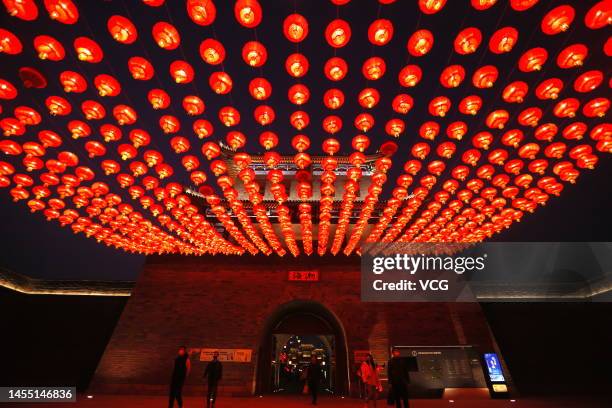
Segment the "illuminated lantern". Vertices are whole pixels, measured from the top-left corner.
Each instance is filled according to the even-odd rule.
[[[88,141],[85,145],[85,149],[87,150],[89,158],[93,158],[103,156],[106,154],[106,148],[102,143],[94,141]]]
[[[150,143],[151,139],[150,134],[144,130],[140,129],[133,129],[129,134],[129,138],[135,148],[140,148],[138,147],[146,146]]]
[[[598,141],[596,145],[596,149],[599,151],[606,153],[611,153],[612,155],[612,139],[603,139],[599,141]]]
[[[479,29],[475,27],[470,27],[461,31],[456,37],[454,41],[454,48],[457,53],[464,55],[470,54],[475,52],[479,46],[482,40],[482,35]]]
[[[171,99],[167,92],[161,89],[153,89],[148,92],[147,98],[153,109],[157,110],[161,109],[165,109],[169,107],[171,102]]]
[[[411,150],[411,154],[416,158],[422,160],[426,158],[430,151],[431,150],[429,145],[425,143],[417,143],[415,144],[414,144]]]
[[[563,88],[563,83],[560,79],[556,78],[551,78],[540,83],[535,91],[536,96],[540,99],[557,99],[560,93]]]
[[[253,28],[259,25],[261,21],[262,17],[262,10],[260,5],[257,0],[237,0],[234,7],[234,14],[236,19],[239,23],[245,27],[249,28]]]
[[[289,88],[288,93],[288,98],[290,102],[297,105],[301,105],[307,103],[310,97],[310,91],[305,85],[301,84],[295,84]]]
[[[180,129],[180,124],[179,120],[175,116],[169,115],[162,115],[159,120],[159,125],[165,134],[177,133]]]
[[[428,109],[430,114],[434,116],[444,117],[450,109],[451,103],[450,99],[444,96],[440,96],[434,98],[430,101]]]
[[[556,117],[575,117],[576,113],[580,106],[580,102],[575,98],[566,98],[556,104],[553,111]]]
[[[178,84],[186,84],[192,82],[195,74],[193,69],[191,65],[185,61],[177,60],[172,62],[170,66],[170,74],[174,80]]]
[[[427,168],[430,173],[436,176],[440,176],[445,169],[446,167],[445,163],[439,160],[435,160],[428,165]]]
[[[481,156],[481,154],[479,150],[473,149],[469,149],[464,152],[462,156],[462,160],[465,164],[473,166],[476,166]]]
[[[329,155],[333,155],[339,151],[340,149],[340,142],[336,139],[332,138],[328,138],[323,141],[322,148],[322,150]]]
[[[513,129],[508,131],[503,135],[501,140],[503,144],[507,146],[518,147],[521,141],[523,140],[524,136],[523,132],[519,129]]]
[[[357,115],[354,121],[354,124],[357,129],[363,132],[367,132],[369,130],[373,127],[375,122],[373,116],[367,113],[362,113],[358,115]],[[340,130],[339,128],[338,131]]]
[[[530,172],[541,175],[545,173],[545,172],[548,167],[548,161],[544,159],[540,159],[536,160],[533,160],[533,161],[529,163],[528,168]]]
[[[452,139],[461,140],[463,136],[467,133],[468,128],[466,123],[464,122],[458,121],[452,123],[448,125],[446,132],[448,137]]]
[[[271,124],[275,119],[275,112],[272,107],[265,105],[261,105],[254,109],[254,118],[260,125],[265,126]]]
[[[464,68],[460,65],[451,65],[443,70],[440,76],[440,82],[444,87],[449,88],[454,88],[459,86],[463,80],[465,76],[465,72]]]
[[[493,135],[489,132],[484,131],[476,134],[472,137],[472,143],[474,147],[482,149],[487,150],[493,141],[494,140]]]
[[[264,100],[270,97],[272,91],[272,87],[270,83],[266,79],[262,78],[254,78],[249,84],[249,91],[252,97],[257,100]]]
[[[558,130],[557,126],[553,123],[541,124],[543,125],[538,126],[534,133],[534,135],[537,140],[541,140],[551,142],[554,137],[557,134]]]
[[[575,12],[572,6],[562,5],[550,10],[543,18],[541,24],[542,32],[549,35],[554,35],[568,30],[575,16]]]
[[[119,125],[131,125],[135,123],[137,119],[137,114],[135,110],[129,106],[125,105],[118,105],[113,108],[113,114]]]
[[[586,14],[584,19],[585,25],[591,29],[597,29],[602,28],[608,25],[612,24],[612,10],[610,7],[608,0],[602,0],[595,4]]]
[[[416,86],[421,79],[422,75],[422,71],[420,67],[416,65],[406,65],[400,72],[398,76],[399,80],[401,86],[406,87],[412,87]]]
[[[87,83],[84,77],[78,73],[71,71],[63,71],[60,75],[60,82],[63,87],[65,92],[69,93],[71,92],[80,93],[84,92],[87,88]]]
[[[367,59],[364,63],[362,67],[362,72],[365,78],[371,80],[376,80],[380,78],[385,74],[386,70],[386,65],[383,59],[378,57],[372,57]]]
[[[431,121],[427,121],[422,124],[419,129],[419,134],[422,138],[430,140],[434,140],[437,135],[438,135],[440,128],[439,124],[435,122]]]
[[[478,88],[489,88],[493,86],[498,77],[498,71],[496,67],[492,65],[486,65],[476,70],[473,75],[472,80],[474,86]]]
[[[588,128],[586,124],[582,122],[575,122],[563,128],[562,134],[565,139],[572,140],[581,140],[585,134]]]
[[[291,143],[293,148],[299,152],[303,152],[307,150],[310,146],[310,140],[307,136],[303,135],[297,135],[292,138],[292,139]]]
[[[203,100],[197,96],[193,95],[187,95],[183,100],[182,104],[183,108],[188,115],[193,116],[202,114],[205,110],[205,105]]]
[[[153,167],[163,162],[163,156],[158,152],[154,150],[147,150],[143,155],[144,158],[146,162],[149,167]]]
[[[360,152],[364,152],[370,145],[370,140],[367,136],[363,135],[358,135],[354,137],[353,137],[351,145],[352,145],[353,149],[354,149]]]
[[[212,73],[209,78],[209,84],[211,88],[215,93],[220,94],[226,94],[230,92],[232,88],[233,84],[231,77],[226,73],[221,71],[217,71]]]
[[[137,149],[133,146],[129,144],[122,144],[118,146],[117,150],[122,160],[124,160],[133,159],[137,154]]]
[[[368,39],[372,44],[381,46],[386,44],[392,39],[394,30],[392,22],[386,19],[377,19],[370,24],[368,31]]]
[[[58,21],[64,24],[74,24],[78,21],[79,13],[77,8],[74,3],[70,0],[45,0],[44,3],[50,18],[54,20]]]
[[[193,124],[193,129],[196,135],[201,139],[208,137],[210,137],[213,133],[214,129],[212,123],[204,119],[197,119]]]
[[[302,130],[303,129],[309,125],[310,121],[309,115],[306,112],[302,111],[295,111],[297,112],[293,112],[290,116],[290,122],[292,126],[298,130]]]
[[[308,72],[309,66],[309,62],[303,54],[295,53],[288,56],[285,63],[285,67],[290,76],[297,78],[302,77]]]
[[[211,65],[217,65],[222,63],[225,59],[226,51],[222,44],[218,41],[214,39],[209,38],[201,42],[199,50],[201,58],[207,63]]]
[[[153,76],[155,72],[153,65],[146,59],[141,57],[131,57],[128,61],[128,68],[133,78],[137,80],[150,80]]]
[[[604,76],[602,72],[598,70],[591,70],[581,74],[574,82],[574,89],[578,92],[584,93],[592,91],[599,87],[604,80]]]
[[[519,60],[518,65],[520,71],[525,72],[539,71],[546,62],[548,57],[548,53],[546,49],[541,47],[537,47],[531,49],[527,51],[521,56]]]
[[[419,6],[422,12],[426,14],[434,14],[442,10],[446,3],[446,0],[419,0]]]
[[[339,57],[331,57],[326,63],[324,67],[324,71],[327,78],[333,81],[339,81],[343,79],[346,75],[348,71],[348,66],[345,60]]]
[[[471,6],[477,10],[482,11],[487,9],[491,7],[497,3],[497,0],[471,0]]]
[[[517,11],[523,11],[527,10],[532,7],[540,1],[538,0],[510,0],[510,4],[513,9]]]
[[[486,123],[489,128],[504,129],[505,125],[509,119],[509,113],[505,110],[494,110],[487,116]]]
[[[606,123],[602,123],[592,128],[590,134],[591,139],[597,141],[608,140],[612,140],[612,124]]]
[[[414,104],[413,98],[409,95],[405,94],[399,94],[392,100],[392,107],[395,112],[402,114],[407,114],[412,108]],[[361,105],[361,98],[360,103]]]
[[[533,108],[528,108],[524,110],[519,114],[518,119],[519,124],[524,126],[528,126],[537,127],[538,123],[542,116],[542,109],[535,107],[531,107]]]
[[[334,134],[340,131],[342,127],[342,121],[340,117],[334,115],[330,115],[330,116],[325,117],[322,124],[325,131],[331,134]]]
[[[68,123],[68,129],[70,130],[72,138],[77,139],[86,137],[91,135],[91,130],[90,126],[86,123],[78,120],[73,120]]]
[[[38,53],[38,57],[42,60],[58,61],[62,60],[65,56],[65,50],[63,46],[59,41],[54,38],[50,36],[44,35],[39,35],[34,38],[34,47]]]
[[[40,114],[35,110],[29,107],[23,106],[19,106],[14,109],[14,115],[22,124],[30,126],[36,125],[40,124],[42,118]]]
[[[584,64],[584,60],[588,54],[588,49],[585,45],[581,44],[575,44],[567,47],[558,54],[557,61],[558,67],[567,69],[581,66]]]
[[[297,43],[301,42],[307,37],[309,28],[307,20],[302,15],[298,14],[291,14],[285,18],[283,25],[283,31],[287,39],[292,42]]]
[[[21,154],[23,150],[20,144],[12,140],[11,140],[3,139],[5,140],[0,140],[0,149],[4,154],[17,156]]]
[[[191,20],[195,23],[202,26],[207,26],[213,23],[216,17],[216,8],[214,2],[211,0],[189,0],[186,2],[187,10],[188,14]]]
[[[131,44],[135,42],[138,37],[137,30],[134,24],[128,18],[118,15],[114,15],[108,19],[107,28],[111,36],[117,41],[124,44]]]
[[[235,126],[240,123],[240,113],[234,108],[230,106],[227,106],[220,109],[218,115],[220,121],[227,127]]]
[[[232,148],[232,149],[236,150],[242,147],[246,144],[246,137],[242,132],[236,131],[230,131],[226,136],[226,141]]]
[[[351,29],[348,23],[341,19],[336,19],[331,22],[328,25],[325,32],[325,37],[329,45],[334,48],[340,48],[344,46],[349,42],[351,35]]]
[[[210,167],[213,173],[218,177],[223,174],[227,173],[227,164],[222,160],[214,160],[214,161],[210,163]]]
[[[179,136],[175,137],[174,137],[170,140],[170,144],[174,151],[178,154],[186,153],[191,148],[189,140],[183,137]]]
[[[390,136],[399,137],[401,133],[405,130],[405,122],[400,119],[391,119],[386,123],[385,128],[386,131]]]
[[[344,103],[344,94],[341,90],[333,88],[326,91],[323,97],[323,100],[326,107],[330,109],[337,109],[341,107]]]
[[[121,86],[119,82],[113,77],[109,75],[103,74],[95,77],[94,82],[100,96],[117,96],[121,91]]]
[[[77,37],[74,42],[74,48],[77,54],[78,60],[91,63],[99,63],[103,59],[104,55],[102,50],[100,46],[93,40],[89,38],[85,37]]]
[[[525,158],[528,159],[533,160],[539,151],[540,150],[540,146],[536,143],[526,143],[519,148],[518,153],[521,158]]]
[[[275,168],[280,163],[281,159],[280,155],[275,152],[266,152],[263,157],[264,162],[268,168]],[[268,179],[274,179],[274,177],[278,177],[278,181],[277,179],[276,182],[282,181],[282,171],[273,171],[268,173]]]
[[[294,163],[298,168],[303,169],[307,168],[311,165],[312,161],[310,157],[307,153],[299,153],[294,156]]]
[[[260,67],[264,65],[267,59],[267,51],[265,47],[260,42],[254,41],[249,41],[243,46],[242,53],[242,57],[245,62],[249,65],[253,67]]]
[[[505,27],[496,31],[491,37],[489,43],[489,47],[490,51],[496,54],[500,54],[510,52],[516,43],[518,39],[518,32],[515,28],[511,27]]]
[[[113,125],[109,124],[105,124],[100,127],[100,132],[106,143],[120,140],[122,136],[122,134],[121,130],[117,127]]]
[[[2,128],[4,136],[20,136],[24,134],[26,130],[24,124],[16,119],[12,118],[5,118],[0,121],[0,128]]]
[[[278,137],[274,132],[268,131],[266,131],[261,133],[259,137],[259,144],[267,150],[270,150],[278,145]]]
[[[38,15],[38,8],[36,4],[33,0],[3,0],[4,5],[8,14],[26,21],[32,21],[37,19]]]
[[[332,3],[338,6],[344,5],[349,3],[351,1],[349,0],[330,0]]]
[[[178,30],[174,26],[169,23],[165,22],[157,22],[152,29],[152,35],[154,40],[160,48],[168,50],[173,50],[177,48],[180,44],[181,39]]]
[[[188,155],[189,156],[184,156],[181,161],[182,164],[187,171],[191,172],[198,168],[200,166],[200,162],[198,158],[196,156]]]
[[[157,174],[158,172],[159,179],[163,179],[172,175],[173,174],[173,170],[171,166],[166,163],[156,165],[155,170]]]
[[[15,55],[21,53],[23,48],[22,44],[18,37],[9,31],[4,29],[0,28],[0,53],[6,53],[11,55]]]
[[[583,108],[583,114],[587,117],[605,117],[606,113],[610,107],[610,101],[606,98],[596,98],[586,103]]]
[[[91,100],[86,100],[81,104],[81,109],[83,113],[88,120],[98,120],[102,119],[106,116],[106,112],[104,107],[98,102]]]
[[[50,96],[44,101],[49,111],[50,115],[55,116],[59,115],[60,116],[64,116],[69,115],[72,111],[72,107],[70,103],[65,99],[61,97],[57,96]],[[2,84],[0,84],[0,88],[2,88]]]
[[[413,33],[409,39],[407,45],[408,52],[413,56],[418,57],[426,55],[430,51],[433,46],[434,42],[434,37],[430,30],[422,29]]]
[[[462,99],[459,105],[459,111],[466,115],[476,115],[482,106],[482,100],[479,96],[475,95],[471,95],[466,97]]]

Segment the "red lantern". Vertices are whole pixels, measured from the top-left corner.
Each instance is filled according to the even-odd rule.
[[[309,115],[306,112],[302,111],[295,111],[297,112],[293,112],[290,116],[290,122],[292,126],[298,130],[301,130],[308,126],[310,121]]]
[[[545,63],[548,57],[548,53],[546,49],[541,47],[537,47],[531,49],[527,51],[520,57],[518,65],[519,69],[523,72],[539,71]]]
[[[431,115],[436,116],[443,117],[447,114],[450,109],[451,105],[451,100],[443,95],[438,97],[434,98],[430,101],[428,110]]]
[[[203,26],[207,26],[213,23],[216,17],[216,8],[212,0],[187,0],[187,11],[189,16],[193,22],[199,25]]]
[[[421,79],[422,75],[422,69],[417,65],[407,65],[401,70],[398,76],[399,80],[401,86],[406,87],[412,87],[416,86]]]
[[[374,118],[371,114],[366,113],[362,113],[358,115],[357,115],[354,122],[355,127],[359,130],[363,132],[367,132],[369,130],[373,127],[375,123]],[[339,128],[338,131],[340,130]]]
[[[103,74],[95,77],[94,82],[100,96],[117,96],[121,91],[121,86],[119,82],[113,77],[109,75]]]
[[[325,131],[331,134],[334,134],[338,132],[342,129],[342,119],[339,117],[334,115],[330,115],[330,116],[325,117],[322,124]]]
[[[132,159],[137,155],[137,151],[135,147],[129,144],[120,144],[117,149],[120,156],[122,160],[125,160]],[[107,174],[109,174],[108,171]]]
[[[191,65],[185,61],[177,60],[172,62],[170,66],[170,74],[171,76],[177,84],[186,84],[192,82],[195,74],[193,69]]]
[[[32,21],[37,19],[38,15],[38,8],[36,4],[33,0],[3,0],[3,2],[8,14],[26,21]]]
[[[278,145],[278,137],[274,132],[268,131],[266,131],[261,133],[259,137],[259,144],[267,150],[270,150]]]
[[[201,58],[207,63],[211,65],[218,65],[222,63],[225,59],[226,51],[222,44],[218,41],[214,39],[209,38],[201,42],[199,50]],[[207,1],[207,3],[212,3],[211,1]]]
[[[327,138],[329,139],[325,139],[322,145],[322,150],[329,155],[333,155],[339,151],[340,149],[340,143],[337,139],[333,138]]]
[[[492,36],[489,42],[489,48],[492,52],[496,54],[500,54],[510,52],[518,40],[518,32],[515,28],[511,27],[505,27],[496,31]]]
[[[461,121],[457,121],[448,125],[446,132],[448,137],[452,139],[461,140],[463,136],[467,133],[468,127],[466,123]]]
[[[310,97],[310,91],[305,85],[301,84],[295,84],[289,88],[288,93],[288,98],[290,102],[297,105],[301,105],[307,103]]]
[[[459,111],[466,115],[476,115],[482,106],[482,100],[479,96],[475,95],[471,95],[463,98],[459,105]]]
[[[295,53],[288,56],[285,63],[285,67],[290,76],[297,78],[302,77],[308,72],[309,66],[308,61],[304,55],[297,53]]]
[[[91,130],[90,126],[86,123],[78,120],[73,120],[68,123],[68,129],[70,130],[72,138],[75,139],[83,138],[91,135]]]
[[[232,149],[236,150],[243,147],[246,143],[246,137],[242,132],[236,131],[230,131],[226,136],[226,140]]]
[[[78,73],[71,71],[63,71],[60,75],[60,82],[63,87],[65,92],[69,93],[71,92],[80,93],[84,92],[87,88],[87,83],[84,77]]]
[[[113,114],[117,121],[119,125],[130,125],[135,123],[138,117],[136,111],[132,107],[125,105],[117,105],[113,110]]]
[[[392,100],[392,107],[395,112],[402,114],[407,114],[411,110],[414,103],[413,99],[410,95],[404,94],[399,94]],[[360,101],[361,103],[361,98]]]
[[[362,68],[362,72],[365,78],[371,80],[376,80],[381,78],[384,74],[386,70],[386,65],[383,59],[378,57],[372,57],[367,59],[364,63]]]
[[[584,93],[592,91],[599,87],[604,80],[604,76],[602,72],[598,70],[591,70],[581,74],[574,82],[574,89],[578,92]]]
[[[40,124],[42,119],[40,114],[35,110],[29,107],[23,106],[19,106],[14,109],[14,115],[19,121],[25,125],[32,126]]]
[[[482,149],[487,150],[493,141],[494,140],[493,135],[489,132],[484,131],[476,134],[472,137],[472,143],[474,147]]]
[[[160,89],[153,89],[148,92],[147,100],[148,99],[153,109],[157,110],[161,109],[165,109],[169,107],[171,102],[171,98],[164,90]]]
[[[302,41],[307,37],[309,29],[307,20],[303,16],[299,14],[291,14],[285,18],[283,25],[283,30],[286,37],[290,42],[298,43]]]
[[[434,14],[442,10],[442,9],[445,5],[447,0],[419,0],[419,6],[422,12],[426,14]]]
[[[370,145],[370,140],[367,136],[363,135],[356,135],[352,140],[352,145],[353,149],[358,150],[356,151],[362,152],[366,150]]]
[[[534,133],[534,135],[537,140],[541,140],[551,142],[554,137],[557,134],[558,130],[557,126],[553,123],[541,124],[543,125],[538,126]]]
[[[586,124],[582,122],[575,122],[563,128],[562,134],[565,139],[572,140],[581,140],[586,132],[588,128]]]
[[[197,119],[193,124],[193,129],[196,135],[201,139],[209,137],[213,134],[214,129],[212,124],[208,121],[204,119]]]
[[[431,31],[425,29],[421,29],[412,34],[408,41],[407,46],[408,52],[413,56],[418,57],[426,55],[430,51],[433,46],[434,42],[434,37]]]
[[[336,19],[331,22],[327,27],[325,33],[325,37],[329,45],[334,48],[340,48],[345,46],[349,42],[351,35],[351,29],[349,25],[346,21],[340,19]]]
[[[105,124],[100,127],[100,132],[104,139],[106,143],[110,142],[117,141],[121,139],[122,135],[121,129],[113,125],[109,124]]]
[[[108,19],[107,28],[111,36],[117,41],[124,44],[131,44],[135,42],[138,37],[137,30],[134,24],[128,18],[118,15],[114,15]]]
[[[343,79],[346,75],[348,71],[348,66],[345,60],[339,57],[331,57],[326,63],[324,67],[324,71],[327,78],[333,81],[339,81]]]
[[[199,115],[203,113],[205,109],[205,105],[203,100],[197,96],[193,95],[187,95],[183,100],[182,104],[183,108],[188,115],[191,116]]]
[[[543,18],[541,24],[541,28],[544,33],[550,35],[554,35],[568,30],[575,16],[575,12],[573,7],[566,5],[556,7],[548,12]]]
[[[566,69],[570,68],[579,67],[584,64],[584,60],[588,54],[588,49],[585,45],[581,44],[575,44],[567,47],[562,51],[559,54],[557,58],[557,63],[560,68],[564,68]]]
[[[173,50],[179,47],[181,40],[180,35],[178,31],[172,24],[165,22],[157,22],[152,29],[152,35],[154,40],[160,48],[168,50]]]
[[[78,60],[91,63],[98,63],[103,60],[104,54],[100,46],[93,40],[89,38],[85,37],[77,37],[74,42],[74,48],[77,54]]]
[[[482,35],[479,29],[475,27],[470,27],[461,31],[456,37],[454,41],[454,48],[457,53],[464,55],[470,54],[475,52],[479,46],[482,40]]]
[[[212,73],[209,78],[209,84],[213,91],[218,94],[226,94],[230,92],[232,88],[233,83],[231,77],[225,72],[218,71]]]
[[[502,137],[502,143],[507,146],[517,147],[519,146],[521,141],[523,140],[524,136],[523,132],[519,129],[514,129],[507,131]]]
[[[596,98],[586,103],[583,108],[583,114],[587,117],[604,117],[609,109],[610,107],[610,103],[609,99],[601,97],[602,98]]]
[[[310,146],[310,140],[307,136],[303,135],[297,135],[292,138],[292,139],[291,143],[294,149],[301,153],[308,149]]]
[[[563,83],[560,79],[556,78],[551,78],[540,83],[535,91],[536,96],[540,99],[557,99],[560,93],[563,88]]]
[[[266,79],[262,78],[254,78],[249,84],[249,91],[252,97],[257,100],[264,100],[270,97],[272,91],[272,87],[270,83]]]
[[[86,100],[81,104],[81,109],[83,113],[88,120],[98,120],[102,119],[106,116],[106,112],[104,106],[98,102],[90,100]]]
[[[394,30],[393,25],[391,21],[386,19],[376,19],[369,27],[368,32],[368,36],[369,40],[372,44],[381,46],[386,44],[392,39]]]
[[[597,29],[605,27],[606,25],[610,25],[610,21],[612,20],[612,10],[610,7],[608,0],[602,0],[595,4],[586,14],[584,19],[586,26],[592,29]]]
[[[254,118],[260,125],[265,126],[271,124],[275,119],[275,112],[273,108],[269,106],[265,105],[259,105],[254,111]]]
[[[50,115],[54,116],[58,115],[61,116],[65,116],[70,114],[72,110],[71,104],[65,99],[61,97],[57,96],[51,96],[46,99],[45,103],[49,111]],[[0,89],[2,89],[2,85],[0,82]]]
[[[326,91],[323,97],[323,100],[326,107],[330,109],[337,109],[341,107],[344,103],[344,94],[341,90],[333,88]]]
[[[235,17],[239,23],[245,27],[249,28],[253,28],[259,25],[261,21],[262,17],[262,10],[260,5],[257,0],[238,0],[235,4],[234,9],[234,13]]]
[[[15,55],[21,53],[23,48],[22,44],[18,37],[11,32],[7,30],[0,28],[0,53],[6,53],[11,55]]]
[[[260,42],[254,41],[249,41],[243,46],[242,53],[242,57],[245,62],[249,65],[253,67],[260,67],[264,65],[267,59],[267,51],[265,47]]]
[[[65,50],[61,43],[53,37],[45,35],[39,35],[34,38],[34,47],[38,53],[38,57],[42,60],[58,61],[62,60],[65,56]]]
[[[487,116],[486,123],[489,128],[504,129],[505,125],[509,119],[509,113],[505,110],[494,110]]]
[[[465,69],[460,65],[451,65],[443,70],[440,76],[440,82],[444,87],[449,88],[455,88],[459,86],[463,80],[465,76]]]
[[[555,104],[554,110],[554,114],[558,117],[575,117],[577,110],[579,109],[580,103],[577,98],[567,98]]]
[[[4,136],[20,136],[24,134],[26,129],[23,123],[22,123],[16,119],[12,118],[5,118],[0,121],[0,128],[2,128]]]
[[[430,140],[434,140],[437,135],[438,135],[440,128],[439,124],[435,122],[431,121],[427,121],[422,124],[419,129],[419,134],[422,138]]]
[[[537,127],[538,123],[542,116],[542,110],[537,107],[531,107],[533,108],[528,108],[524,110],[519,114],[518,119],[519,124],[524,126],[528,126]]]
[[[401,133],[403,133],[405,129],[405,122],[400,119],[391,119],[386,123],[385,128],[386,131],[388,135],[396,137],[399,137]]]
[[[229,106],[227,106],[220,109],[218,115],[221,122],[227,127],[235,126],[240,123],[240,114],[236,108]]]
[[[58,21],[64,24],[74,24],[78,21],[79,17],[79,13],[77,8],[74,3],[70,0],[45,0],[44,3],[50,18],[54,20]]]
[[[128,68],[133,78],[137,80],[150,80],[153,76],[155,72],[153,65],[146,59],[141,57],[131,57],[128,61]]]
[[[474,87],[481,88],[489,88],[493,86],[498,77],[498,71],[496,67],[492,65],[486,65],[476,70],[473,75],[472,79]]]
[[[474,9],[481,11],[485,10],[496,4],[497,0],[471,0],[471,4]]]

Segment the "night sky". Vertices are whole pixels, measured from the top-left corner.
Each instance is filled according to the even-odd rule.
[[[607,37],[604,29],[595,31],[586,29],[582,21],[584,13],[595,1],[571,2],[579,15],[564,40],[539,32],[539,21],[546,11],[565,2],[542,0],[528,12],[520,14],[501,3],[482,13],[466,7],[467,1],[450,1],[441,13],[425,17],[416,11],[415,1],[400,1],[384,8],[373,0],[356,0],[338,9],[328,1],[283,1],[261,0],[265,18],[256,31],[257,39],[267,47],[269,61],[262,70],[254,70],[243,62],[240,51],[244,42],[254,39],[253,32],[236,25],[231,1],[217,1],[217,20],[212,27],[199,27],[189,20],[182,1],[167,1],[171,6],[150,9],[137,0],[117,1],[77,2],[82,15],[76,27],[52,23],[45,14],[31,31],[32,25],[0,13],[0,25],[18,33],[28,51],[16,57],[0,54],[1,76],[19,84],[17,69],[25,65],[37,66],[49,77],[49,89],[24,93],[18,97],[18,103],[32,106],[44,112],[44,98],[50,94],[64,95],[56,80],[60,72],[71,68],[70,64],[43,64],[34,57],[31,45],[34,35],[52,33],[65,44],[68,52],[74,33],[94,36],[106,52],[105,64],[81,67],[90,78],[104,72],[117,76],[126,92],[115,101],[102,100],[109,113],[116,102],[134,105],[140,116],[138,126],[157,136],[150,147],[160,150],[177,171],[169,181],[188,183],[188,173],[182,170],[178,156],[171,153],[165,135],[160,135],[157,123],[160,112],[153,111],[146,100],[146,92],[153,87],[162,87],[170,92],[174,103],[179,103],[186,94],[199,94],[206,102],[208,119],[215,121],[218,108],[230,104],[241,110],[243,119],[238,129],[250,137],[245,150],[256,155],[263,149],[256,142],[261,129],[250,114],[257,104],[245,90],[252,77],[263,76],[269,79],[275,89],[268,103],[276,110],[277,119],[272,128],[280,137],[279,154],[292,154],[291,137],[295,133],[287,119],[295,107],[286,100],[287,89],[296,82],[283,70],[286,56],[298,50],[282,36],[283,18],[296,10],[309,19],[310,35],[298,49],[309,58],[311,69],[303,82],[311,88],[311,101],[303,109],[310,114],[311,126],[306,132],[312,140],[311,154],[321,154],[321,141],[327,137],[320,127],[322,118],[331,113],[321,105],[322,93],[331,87],[340,87],[346,95],[347,102],[339,113],[345,121],[344,129],[336,136],[342,143],[343,152],[350,152],[350,139],[355,133],[351,120],[362,110],[356,102],[356,94],[366,86],[374,86],[381,92],[381,103],[371,112],[378,121],[370,135],[375,146],[392,139],[384,133],[384,123],[394,115],[388,106],[399,90],[396,73],[407,63],[405,44],[407,36],[416,29],[427,28],[436,34],[434,51],[418,62],[426,75],[418,86],[407,91],[418,102],[406,118],[406,131],[397,141],[400,149],[394,158],[398,163],[390,172],[391,181],[397,176],[412,144],[420,140],[417,130],[427,115],[427,102],[434,96],[447,95],[454,101],[453,114],[439,121],[442,126],[457,120],[467,121],[470,135],[484,129],[485,113],[469,119],[455,111],[460,98],[472,93],[482,96],[487,111],[497,106],[492,102],[509,82],[519,79],[529,81],[530,94],[541,80],[555,76],[568,80],[562,97],[576,96],[570,85],[577,73],[560,70],[554,63],[554,57],[561,48],[586,37],[592,46],[600,49],[588,60],[590,68],[608,69],[600,50]],[[24,202],[12,204],[8,192],[0,192],[0,204],[2,209],[0,266],[35,277],[55,279],[136,279],[145,257],[108,248],[47,220],[40,214],[31,215]],[[612,241],[612,182],[612,160],[601,153],[596,171],[582,171],[576,185],[567,185],[562,194],[496,237],[495,241]],[[519,43],[511,53],[492,57],[490,53],[480,52],[467,56],[453,54],[450,44],[462,27],[478,26],[487,41],[493,31],[507,25],[516,27],[520,34]],[[226,69],[233,75],[235,91],[229,96],[215,96],[205,82],[211,68],[203,63],[197,51],[200,41],[214,34],[227,49]],[[492,90],[476,90],[472,86],[446,90],[438,84],[439,70],[450,64],[462,64],[469,76],[479,66],[494,64],[500,69],[500,79]],[[113,14],[129,15],[139,28],[139,40],[132,46],[118,46],[106,32],[106,19]],[[181,30],[183,46],[174,52],[160,51],[150,37],[150,27],[159,20],[170,21]],[[540,74],[526,76],[512,67],[523,52],[535,46],[543,46],[551,50],[548,65]],[[344,48],[334,51],[326,44],[322,34],[327,23],[338,15],[352,24],[353,40]],[[134,55],[146,55],[160,69],[156,84],[132,80],[126,68],[127,60]],[[387,46],[374,48],[366,40],[368,24],[375,18],[393,19],[397,33]],[[187,59],[196,69],[198,75],[192,86],[177,86],[167,73],[167,67],[174,59]],[[324,77],[321,67],[334,53],[349,61],[349,75],[340,83],[331,83]],[[374,55],[383,57],[388,64],[386,76],[375,83],[368,83],[360,73],[362,60]],[[573,120],[555,118],[549,108],[541,122],[554,121],[562,128]],[[536,101],[531,95],[523,104],[509,107],[513,116]],[[186,122],[185,128],[190,129],[192,120],[176,107],[173,113]],[[610,96],[605,83],[585,101],[598,96]],[[64,129],[70,117],[54,119],[53,127]],[[446,175],[461,160],[458,153],[447,165]],[[78,98],[97,98],[91,85],[89,90]],[[85,160],[87,165],[99,170],[99,164]],[[67,141],[68,146],[80,151],[74,141]],[[586,121],[589,127],[603,120]],[[388,187],[382,197],[390,195]],[[487,48],[484,40],[481,49]]]

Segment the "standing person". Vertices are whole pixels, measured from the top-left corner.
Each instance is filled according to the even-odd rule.
[[[182,390],[185,379],[189,373],[191,367],[188,353],[185,346],[181,346],[178,350],[178,352],[174,362],[174,367],[171,380],[169,396],[169,408],[174,408],[174,401],[176,400],[179,408],[182,408],[183,404],[182,397]]]
[[[217,394],[218,384],[222,377],[222,363],[218,360],[219,354],[218,350],[213,353],[213,360],[208,363],[205,370],[204,374],[204,378],[208,379],[207,397],[206,404],[207,408],[214,407],[216,399]]]
[[[402,408],[402,400],[404,408],[409,408],[408,395],[408,385],[410,381],[406,365],[404,363],[400,358],[400,354],[399,350],[394,348],[392,351],[392,357],[388,363],[388,378],[391,388],[389,391],[394,397],[396,408]]]
[[[365,399],[366,401],[365,406],[368,407],[370,401],[373,401],[373,406],[376,407],[377,405],[378,394],[382,387],[379,379],[377,370],[377,366],[372,355],[368,354],[367,358],[361,365],[360,370],[362,379],[365,385]]]
[[[307,383],[309,391],[312,397],[312,404],[317,405],[318,390],[319,386],[321,380],[322,372],[321,366],[316,356],[314,354],[311,358],[311,363],[308,368],[307,377]]]

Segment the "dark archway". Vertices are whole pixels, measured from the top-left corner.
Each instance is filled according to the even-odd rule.
[[[335,337],[335,374],[334,381],[336,394],[347,396],[350,392],[350,380],[348,368],[348,357],[346,335],[342,324],[335,314],[323,305],[313,301],[295,300],[278,307],[268,318],[262,332],[257,356],[256,383],[256,394],[261,395],[272,391],[272,371],[271,358],[273,351],[272,339],[275,333],[289,332],[300,335],[305,335],[314,333],[331,335]]]

